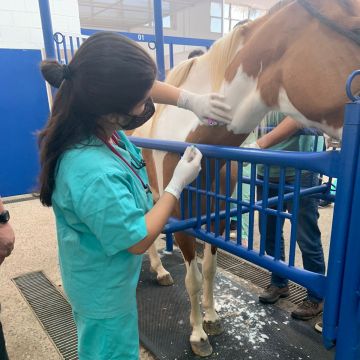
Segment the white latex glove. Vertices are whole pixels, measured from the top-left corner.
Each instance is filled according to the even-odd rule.
[[[192,146],[188,146],[176,167],[174,171],[173,177],[168,185],[164,190],[172,194],[178,199],[185,186],[193,182],[197,177],[201,169],[201,164],[202,154],[196,147]]]
[[[185,90],[181,90],[179,98],[177,104],[178,107],[186,109],[194,112],[202,123],[209,126],[231,124],[231,107],[225,103],[225,98],[222,94],[213,93],[201,95],[189,92]]]
[[[245,148],[256,149],[261,149],[261,148],[257,142],[256,141],[249,144],[244,145],[241,147]],[[244,167],[249,165],[251,163],[245,162],[243,162],[243,165]]]
[[[261,148],[257,142],[256,141],[249,144],[242,146],[245,148],[261,149]]]

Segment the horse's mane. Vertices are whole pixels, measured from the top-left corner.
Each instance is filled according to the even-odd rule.
[[[173,68],[168,74],[165,80],[165,82],[174,86],[179,87],[182,85],[187,78],[194,64],[199,60],[195,57],[182,62]],[[152,137],[154,126],[162,113],[164,109],[167,105],[161,104],[156,107],[156,112],[151,120],[152,122],[151,127],[150,134]]]
[[[210,65],[211,81],[211,85],[212,91],[218,92],[224,79],[225,73],[227,68],[233,59],[239,47],[243,33],[244,27],[245,29],[247,23],[245,23],[240,26],[237,26],[230,32],[225,36],[217,40],[212,46],[207,54],[203,55],[204,59],[206,56],[209,60]]]

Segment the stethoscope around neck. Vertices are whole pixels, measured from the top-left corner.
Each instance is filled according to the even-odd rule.
[[[137,178],[138,178],[142,185],[146,193],[152,193],[149,185],[144,183],[144,182],[140,176],[134,169],[139,170],[146,166],[146,164],[144,160],[139,160],[134,157],[129,150],[128,152],[132,159],[130,163],[119,153],[109,141],[103,138],[98,136],[99,140],[101,140],[118,158],[124,162]],[[122,142],[119,136],[115,131],[111,137],[112,141],[120,147],[126,150],[126,148]]]

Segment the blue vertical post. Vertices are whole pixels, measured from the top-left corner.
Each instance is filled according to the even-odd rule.
[[[171,254],[173,251],[173,243],[174,239],[173,238],[173,234],[171,233],[166,233],[166,247],[164,251],[162,251],[166,254]]]
[[[360,359],[360,264],[359,260],[360,248],[360,229],[359,225],[360,213],[360,159],[358,159],[357,170],[357,175],[354,187],[353,202],[349,226],[348,241],[345,269],[343,279],[343,286],[342,290],[338,330],[338,335],[336,343],[336,360],[356,360]],[[357,126],[360,127],[360,104],[356,104],[358,120]]]
[[[162,81],[165,79],[165,71],[164,48],[163,28],[162,11],[162,0],[154,0],[153,5],[154,3],[154,20],[155,32],[156,54],[156,59],[158,70],[158,79]]]
[[[39,0],[39,6],[41,19],[43,36],[46,56],[47,59],[56,59],[54,43],[53,35],[53,31],[51,17],[50,9],[49,0]]]
[[[174,56],[173,43],[170,43],[169,46],[169,54],[170,64],[170,68],[171,70],[174,66]]]
[[[349,334],[344,328],[344,315],[341,315],[342,319],[340,321],[340,307],[344,306],[344,299],[343,286],[347,281],[344,272],[351,257],[348,246],[349,242],[354,241],[350,237],[354,236],[352,233],[351,226],[357,226],[353,216],[353,206],[356,205],[355,198],[356,194],[359,190],[359,175],[357,172],[358,164],[360,160],[359,154],[360,144],[360,105],[355,103],[356,99],[351,96],[349,96],[354,103],[346,105],[345,112],[345,119],[343,131],[343,141],[340,155],[338,187],[336,195],[330,247],[329,262],[327,276],[327,289],[325,297],[325,302],[323,318],[323,338],[325,346],[329,348],[337,342],[337,354],[344,350],[343,344],[338,347],[338,338],[341,338],[340,344],[349,339],[344,339],[343,332]],[[350,89],[352,79],[356,76],[356,72],[349,78],[347,89]],[[337,359],[354,359],[350,357],[337,355]],[[356,311],[352,308],[354,318],[351,320],[355,322]],[[343,324],[341,332],[339,329],[339,321]],[[350,276],[352,279],[355,274]],[[355,223],[349,223],[353,220]]]
[[[343,278],[343,286],[341,292],[341,300],[339,317],[338,334],[336,344],[336,360],[343,360],[341,359],[354,360],[360,358],[360,264],[359,260],[360,248],[360,230],[359,226],[360,212],[360,156],[354,159],[356,169],[353,184],[352,204],[348,221],[347,247],[345,257],[345,266]],[[354,130],[352,131],[360,136],[360,99],[350,95],[353,103],[347,105],[346,112],[346,124]],[[347,89],[349,94],[352,80],[356,75],[360,75],[360,72],[355,72],[349,80]],[[357,145],[356,151],[360,153],[360,149]]]

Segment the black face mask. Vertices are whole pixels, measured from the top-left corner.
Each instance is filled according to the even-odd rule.
[[[155,107],[153,102],[151,98],[148,98],[145,103],[145,107],[143,113],[140,115],[133,115],[127,114],[121,115],[121,122],[119,122],[119,124],[123,130],[132,130],[137,128],[141,126],[145,123],[154,115],[155,111]]]

